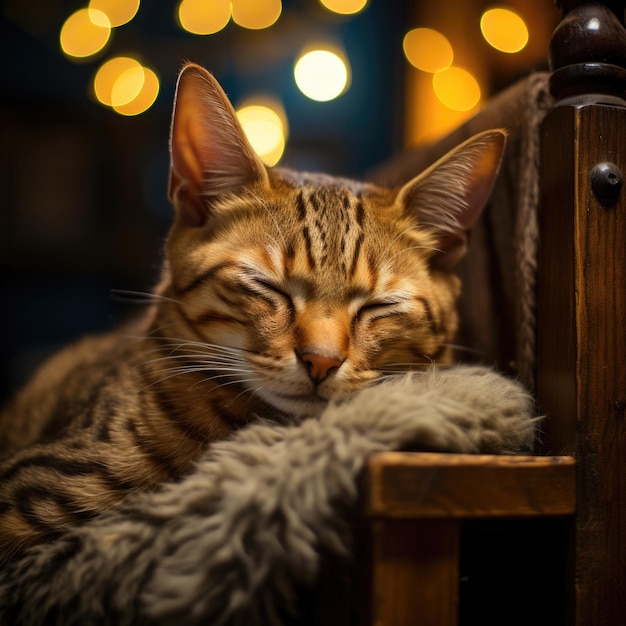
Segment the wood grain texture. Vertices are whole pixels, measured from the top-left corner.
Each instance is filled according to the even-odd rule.
[[[407,518],[464,518],[519,517],[572,514],[575,508],[575,463],[571,457],[502,456],[399,452],[387,452],[374,455],[369,459],[365,474],[367,487],[365,505],[367,514],[374,517]]]
[[[617,626],[626,624],[626,298],[626,202],[623,188],[619,200],[607,207],[594,196],[589,173],[596,164],[609,161],[626,173],[626,108],[599,104],[559,106],[545,119],[542,131],[542,188],[540,212],[541,247],[540,251],[538,313],[538,396],[551,427],[546,437],[548,453],[575,452],[578,467],[577,508],[573,572],[575,624]]]
[[[378,626],[453,626],[457,625],[458,601],[459,534],[460,522],[452,520],[386,520],[373,522],[371,533],[372,571],[372,585],[371,624]]]

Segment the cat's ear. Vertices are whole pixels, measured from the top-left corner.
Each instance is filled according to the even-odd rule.
[[[183,68],[178,79],[171,128],[169,197],[187,224],[199,226],[206,221],[211,197],[230,192],[236,192],[248,184],[267,181],[267,171],[249,143],[228,98],[215,78],[205,68],[189,63]]]
[[[453,269],[466,252],[469,231],[478,219],[490,195],[504,151],[506,132],[500,128],[479,133],[461,144],[408,183],[400,191],[396,201],[402,209],[416,219],[420,228],[431,231],[436,238],[437,251],[431,259],[435,267],[448,271]]]

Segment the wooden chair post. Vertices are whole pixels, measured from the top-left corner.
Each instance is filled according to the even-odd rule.
[[[571,557],[569,589],[571,606],[569,624],[614,626],[626,623],[626,200],[622,180],[626,172],[626,30],[623,25],[624,3],[588,4],[566,0],[563,19],[550,43],[551,92],[557,103],[541,128],[541,189],[539,213],[540,236],[537,311],[537,394],[547,417],[544,447],[547,454],[574,454],[577,460],[577,511]]]

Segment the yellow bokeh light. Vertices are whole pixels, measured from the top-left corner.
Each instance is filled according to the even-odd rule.
[[[159,81],[157,76],[151,69],[144,67],[144,79],[142,87],[138,95],[128,103],[123,105],[113,106],[114,110],[118,113],[127,116],[134,116],[142,113],[152,106],[158,96],[159,90]]]
[[[120,77],[129,72],[128,78],[143,74],[143,69],[140,63],[136,60],[130,57],[115,57],[102,65],[98,70],[94,78],[94,92],[98,100],[103,104],[110,106],[114,106],[113,95],[113,91],[117,81]],[[120,106],[124,104],[120,85],[116,89],[116,105]]]
[[[417,28],[408,32],[405,36],[403,42],[403,47],[406,58],[413,66],[423,71],[434,73],[446,69],[451,66],[454,56],[452,47],[447,38],[442,34],[434,29],[426,28]]]
[[[89,4],[89,8],[101,11],[107,15],[112,27],[117,27],[127,23],[134,18],[139,8],[140,0],[90,0]]]
[[[329,10],[344,15],[359,13],[367,4],[368,0],[320,0],[321,4]]]
[[[349,67],[347,62],[340,53],[326,49],[316,49],[301,55],[294,66],[294,75],[297,86],[308,97],[317,101],[329,101],[341,95],[346,89],[349,82]]]
[[[102,50],[109,40],[111,32],[111,24],[106,14],[96,9],[86,8],[77,11],[68,17],[62,27],[60,35],[60,44],[64,53],[71,57],[82,58],[91,56]]]
[[[522,18],[516,13],[508,9],[500,8],[494,8],[484,12],[481,18],[480,25],[482,33],[486,41],[493,47],[501,52],[510,53],[515,53],[521,51],[527,44],[529,35],[527,26]]]
[[[279,103],[275,103],[268,100],[263,100],[256,103],[251,102],[237,109],[237,116],[247,137],[255,151],[266,165],[273,166],[280,160],[284,151],[287,134],[287,126],[284,111]]]
[[[114,108],[126,105],[134,100],[138,96],[142,89],[145,81],[145,72],[143,66],[139,65],[128,68],[120,74],[114,82],[111,89],[111,106]]]
[[[467,111],[473,108],[480,101],[481,91],[477,81],[471,73],[459,67],[453,66],[445,70],[435,73],[432,80],[433,89],[438,99],[445,105],[451,109],[458,111]]]
[[[280,16],[282,9],[282,4],[281,0],[232,0],[232,18],[235,23],[244,28],[256,30],[266,28],[274,24]]]
[[[231,4],[230,0],[181,0],[178,9],[178,19],[181,27],[191,33],[201,35],[207,35],[216,33],[224,28],[229,22],[231,15]]]

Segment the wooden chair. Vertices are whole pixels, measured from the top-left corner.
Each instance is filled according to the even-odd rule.
[[[539,147],[538,209],[539,240],[536,303],[536,345],[530,383],[535,385],[541,409],[546,415],[541,456],[477,456],[416,453],[384,453],[372,456],[364,473],[363,494],[367,533],[363,587],[351,591],[351,599],[361,606],[359,621],[378,626],[450,626],[458,624],[558,624],[584,626],[620,626],[626,623],[626,191],[622,190],[622,173],[626,172],[626,39],[623,3],[588,4],[563,0],[564,18],[551,38],[549,86],[554,102],[535,134]],[[488,128],[490,119],[477,122]],[[525,172],[517,173],[522,186]]]

